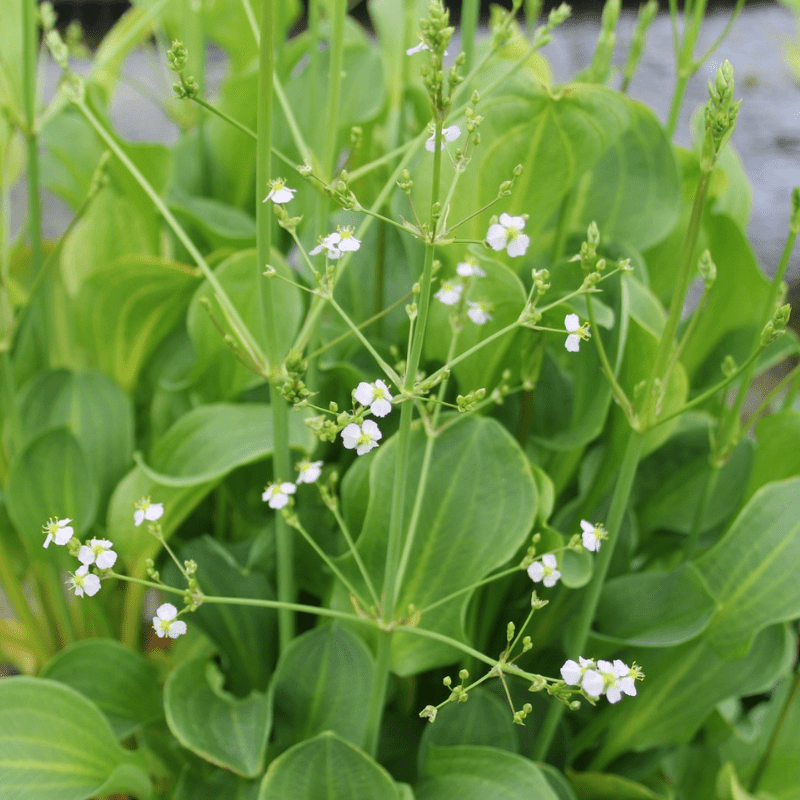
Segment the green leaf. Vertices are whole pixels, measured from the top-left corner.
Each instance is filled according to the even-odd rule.
[[[630,750],[641,752],[654,747],[674,745],[689,742],[716,705],[727,698],[745,696],[768,690],[779,676],[784,674],[794,657],[795,641],[785,626],[772,626],[758,634],[749,652],[739,659],[722,659],[702,637],[675,648],[644,649],[639,647],[621,654],[620,658],[628,663],[635,659],[644,670],[645,679],[637,685],[638,697],[625,699],[615,706],[605,705],[604,709],[580,734],[580,750],[599,741],[601,745],[597,761],[604,765],[617,756]]]
[[[158,671],[137,653],[110,639],[97,639],[76,642],[60,652],[46,664],[41,673],[41,677],[57,681],[76,690],[93,702],[105,715],[118,739],[123,739],[147,723],[160,718],[162,714],[161,693],[158,686]]]
[[[255,250],[240,251],[216,267],[215,274],[245,323],[257,341],[264,342],[271,335],[268,314],[270,285],[274,298],[274,307],[278,316],[275,329],[279,332],[278,351],[282,353],[288,350],[298,329],[303,311],[303,305],[299,289],[286,283],[279,278],[273,278],[271,285],[263,275],[263,267],[257,264]],[[189,308],[187,324],[198,358],[193,375],[196,391],[207,401],[227,399],[264,382],[264,378],[248,369],[237,360],[219,330],[211,320],[204,304],[208,300],[211,314],[218,325],[227,333],[232,332],[214,296],[212,288],[206,280],[196,292]],[[295,275],[277,252],[273,251],[272,266],[284,277],[294,281]]]
[[[691,532],[697,507],[700,502],[709,470],[709,431],[711,420],[709,415],[689,412],[681,417],[676,432],[669,441],[645,459],[638,469],[635,492],[642,500],[638,507],[639,522],[644,531],[667,530],[687,534]],[[726,521],[743,497],[753,462],[753,442],[744,438],[735,449],[726,463],[717,473],[710,500],[700,527],[702,533]]]
[[[260,607],[205,603],[190,617],[218,647],[229,690],[241,697],[253,689],[265,692],[277,656],[276,625],[276,610]],[[197,576],[201,590],[208,596],[263,599],[275,599],[274,589],[263,573],[245,568],[235,557],[233,547],[224,545],[208,536],[202,536],[189,542],[180,549],[180,560],[192,559],[198,564]],[[166,583],[177,586],[182,579],[174,565],[169,565],[164,574]]]
[[[670,647],[690,640],[700,634],[708,625],[717,609],[716,602],[709,592],[699,571],[690,563],[669,572],[647,572],[620,576],[609,581],[604,585],[597,611],[594,634],[604,639],[647,647]]]
[[[371,689],[374,678],[374,664],[372,655],[362,639],[342,626],[332,623],[312,630],[293,640],[283,653],[274,676],[272,687],[277,746],[284,750],[289,744],[311,738],[328,729],[359,747],[363,745],[368,722]]]
[[[168,203],[170,209],[181,221],[185,221],[199,231],[211,249],[230,248],[241,249],[255,245],[256,232],[255,222],[252,216],[219,200],[189,195],[181,191],[173,190]]]
[[[417,489],[423,492],[419,519],[425,521],[414,539],[403,584],[399,591],[397,609],[405,609],[411,604],[422,611],[422,626],[464,641],[463,618],[470,591],[426,613],[424,607],[476,582],[495,569],[506,564],[524,542],[535,519],[537,504],[536,488],[526,456],[505,429],[495,420],[471,416],[456,420],[434,440],[429,470],[422,479],[422,461],[427,440],[420,428],[411,434],[405,519],[410,519]],[[393,437],[379,449],[370,466],[369,503],[358,547],[380,595],[384,567],[396,457],[397,437]],[[409,675],[453,661],[455,653],[449,646],[399,632],[393,638],[393,668],[398,674]],[[349,479],[343,482],[343,507],[355,499]]]
[[[394,782],[388,773],[361,750],[330,732],[326,732],[310,740],[297,744],[271,763],[261,785],[259,800],[318,800],[331,797],[331,792],[335,791],[336,800],[400,800],[407,797]]]
[[[165,516],[160,520],[165,538],[169,536],[208,492],[226,475],[237,467],[264,459],[273,453],[272,417],[269,405],[250,403],[240,405],[224,404],[201,406],[183,415],[155,445],[150,465],[141,462],[117,486],[109,507],[107,530],[123,560],[130,565],[133,559],[139,562],[159,551],[158,541],[133,525],[134,503],[142,497],[151,496],[153,502],[164,502]],[[315,442],[300,413],[290,415],[289,438],[291,446],[310,453]]]
[[[130,465],[134,446],[134,425],[132,401],[119,386],[100,372],[71,372],[65,369],[55,369],[41,372],[21,390],[17,399],[22,426],[22,435],[27,441],[47,429],[64,426],[74,435],[81,445],[98,487],[102,504],[106,501],[114,486]]]
[[[613,142],[593,168],[579,179],[574,189],[569,224],[572,229],[584,231],[593,220],[597,223],[605,241],[620,241],[641,250],[650,247],[662,239],[671,231],[678,219],[681,196],[680,172],[668,138],[655,114],[643,104],[632,101],[628,105],[630,124]]]
[[[0,784],[7,796],[29,800],[85,800],[96,795],[118,792],[134,795],[145,800],[152,796],[149,777],[143,769],[139,754],[119,747],[107,721],[94,704],[74,690],[54,681],[24,677],[13,677],[0,681]]]
[[[514,800],[559,800],[544,776],[533,762],[518,755],[489,747],[462,745],[451,747],[432,747],[426,760],[424,773],[416,791],[417,800]]]
[[[762,418],[756,423],[755,430],[757,445],[753,467],[745,497],[749,499],[758,489],[768,483],[783,480],[800,474],[800,413],[792,410],[786,410]]]
[[[211,798],[218,798],[226,800],[257,800],[260,786],[260,780],[248,780],[223,769],[209,767],[205,770],[199,770],[193,765],[187,765],[184,769],[176,786],[173,800],[207,800]]]
[[[567,772],[567,776],[579,800],[661,800],[662,796],[643,785],[618,775],[589,772],[578,773],[571,770]]]
[[[773,623],[797,618],[800,614],[800,583],[797,579],[797,566],[800,562],[800,477],[781,482],[770,484],[757,491],[719,542],[694,562],[720,607],[706,633],[710,645],[723,656],[736,657],[745,654],[757,633]]]
[[[161,258],[131,255],[123,257],[97,268],[82,284],[76,300],[76,313],[82,321],[81,330],[83,342],[102,370],[129,392],[135,385],[143,366],[159,344],[184,316],[191,296],[198,283],[198,272],[183,264]]]
[[[421,775],[425,772],[425,761],[431,747],[435,750],[447,746],[464,745],[489,746],[516,754],[519,750],[519,741],[512,720],[512,714],[506,700],[481,685],[469,692],[469,701],[463,704],[451,703],[440,709],[434,722],[426,725],[418,750],[418,768]]]
[[[9,515],[31,557],[38,559],[46,557],[42,527],[50,516],[70,518],[76,535],[80,537],[91,528],[97,511],[98,491],[94,475],[83,448],[67,428],[62,427],[47,430],[33,439],[17,454],[10,467],[5,498]]]
[[[244,777],[254,778],[263,771],[266,748],[272,721],[271,705],[266,694],[253,692],[246,698],[236,698],[222,688],[223,677],[215,665],[202,658],[183,662],[168,677],[164,691],[164,707],[169,728],[180,743],[204,759]]]

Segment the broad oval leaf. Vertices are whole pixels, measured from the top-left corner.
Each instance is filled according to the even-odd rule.
[[[135,385],[143,366],[159,344],[183,317],[192,294],[198,284],[199,271],[186,265],[161,258],[129,254],[99,267],[82,283],[76,301],[76,313],[82,321],[81,332],[83,342],[102,370],[129,392]]]
[[[158,682],[159,678],[157,669],[138,654],[116,641],[109,639],[96,639],[76,642],[60,652],[44,666],[40,676],[69,686],[91,700],[106,716],[118,739],[124,738],[148,723],[162,717],[162,702]]]
[[[284,749],[292,743],[310,738],[327,729],[356,745],[363,746],[369,715],[370,694],[374,677],[374,663],[372,655],[363,640],[354,633],[335,622],[312,630],[293,640],[283,653],[273,678],[272,691],[274,702],[275,737],[277,747]]]
[[[98,494],[96,481],[83,448],[67,428],[61,427],[48,430],[32,439],[16,456],[10,467],[5,496],[8,513],[30,555],[36,559],[44,557],[42,527],[49,515],[61,518],[70,518],[76,535],[80,536],[91,528],[97,511]]]
[[[168,677],[164,693],[164,707],[169,728],[183,745],[211,763],[227,768],[241,776],[253,778],[262,772],[271,723],[271,706],[267,694],[255,692],[242,699],[233,697],[222,688],[222,677],[215,665],[202,658],[181,663]]]
[[[800,561],[800,477],[765,486],[754,495],[719,542],[694,562],[720,607],[705,634],[710,644],[717,652],[731,658],[745,654],[757,633],[773,623],[797,618],[800,614],[800,582],[796,576]]]
[[[532,761],[515,754],[489,747],[461,745],[450,747],[432,747],[426,760],[424,774],[416,789],[417,800],[518,800],[558,800],[558,796],[542,773]]]
[[[463,617],[470,591],[427,612],[424,608],[477,581],[507,562],[524,542],[536,517],[537,491],[527,458],[507,431],[495,420],[471,416],[456,420],[431,442],[432,451],[427,472],[422,467],[427,441],[424,431],[417,429],[411,435],[405,519],[410,520],[417,491],[423,492],[419,518],[422,522],[410,548],[407,567],[396,607],[404,610],[412,604],[421,611],[423,627],[464,640]],[[370,467],[369,501],[358,547],[379,594],[382,583],[398,440],[394,437],[379,449]],[[441,643],[404,633],[397,633],[393,639],[392,669],[406,676],[453,661],[455,650]],[[351,491],[359,488],[345,479],[343,486],[343,506],[355,499]]]
[[[0,784],[6,796],[31,800],[86,800],[90,797],[119,792],[146,799],[151,797],[150,781],[138,754],[120,747],[106,719],[93,703],[77,691],[54,681],[24,677],[13,677],[0,681]]]
[[[661,800],[662,795],[656,793],[644,785],[619,775],[596,772],[577,772],[570,770],[567,773],[567,777],[577,796],[578,800]]]
[[[620,576],[609,581],[604,585],[598,606],[593,634],[599,638],[628,644],[649,647],[669,647],[691,640],[706,628],[717,610],[716,602],[709,592],[699,571],[690,563],[669,572],[647,572]]]
[[[65,369],[42,371],[22,389],[17,399],[25,438],[31,438],[45,429],[66,426],[83,446],[83,452],[92,469],[103,503],[107,498],[116,483],[129,468],[134,445],[133,405],[130,399],[118,385],[100,372],[71,372]]]
[[[778,413],[763,417],[756,423],[755,434],[758,445],[756,449],[752,472],[746,494],[747,499],[758,489],[770,482],[781,480],[800,474],[800,413],[792,410],[786,410]]]
[[[271,763],[261,785],[259,800],[317,800],[330,797],[335,786],[335,800],[400,800],[405,797],[386,771],[361,750],[330,732],[325,732],[313,739],[297,744]]]

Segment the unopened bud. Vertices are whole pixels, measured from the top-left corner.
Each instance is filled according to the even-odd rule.
[[[710,250],[706,249],[700,257],[698,264],[698,269],[707,290],[711,287],[716,279],[717,272],[716,270],[716,266],[711,258]]]

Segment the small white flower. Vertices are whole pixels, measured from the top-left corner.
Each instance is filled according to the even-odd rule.
[[[440,288],[434,295],[439,301],[448,306],[457,304],[460,299],[463,289],[463,285],[451,280],[446,280],[440,282]]]
[[[565,328],[569,333],[565,343],[565,348],[570,352],[579,352],[580,340],[588,337],[584,326],[580,325],[580,321],[577,314],[570,314],[565,317]]]
[[[590,659],[585,659],[579,656],[579,664],[572,660],[567,660],[560,670],[562,677],[566,684],[571,685],[578,685],[590,696],[595,697],[599,697],[603,690],[604,683],[602,678],[595,669],[595,662]]]
[[[88,574],[88,565],[84,564],[73,573],[68,581],[68,586],[73,589],[76,596],[81,597],[85,595],[94,596],[100,589],[100,580],[98,576],[94,574]]]
[[[581,681],[581,686],[586,694],[594,698],[598,698],[605,691],[605,682],[603,677],[596,669],[588,669],[584,674]]]
[[[580,524],[582,531],[582,536],[583,546],[590,551],[595,552],[599,551],[602,541],[606,539],[608,535],[601,523],[593,524],[585,520],[581,520]]]
[[[356,251],[360,248],[361,240],[356,239],[354,235],[354,229],[350,226],[337,226],[337,231],[332,233],[327,236],[322,238],[319,244],[309,252],[309,255],[316,255],[324,251],[330,259],[335,260],[339,259],[343,252],[352,252]]]
[[[611,704],[618,703],[624,693],[631,696],[636,696],[637,692],[635,687],[633,670],[617,658],[613,663],[602,660],[597,661],[597,669],[604,683],[604,693]]]
[[[491,307],[492,306],[484,301],[472,302],[474,301],[468,301],[469,308],[467,312],[470,319],[477,325],[482,325],[494,318],[488,313]]]
[[[458,125],[454,125],[442,129],[440,144],[440,150],[445,149],[445,143],[450,143],[458,139],[461,135],[461,131]],[[434,152],[435,146],[435,131],[426,142],[425,145],[426,150],[430,152]]]
[[[312,462],[308,459],[303,459],[295,465],[298,472],[297,484],[305,483],[310,484],[316,482],[321,474],[321,468],[323,465],[323,461],[316,461]]]
[[[351,423],[344,428],[341,433],[344,446],[347,449],[356,449],[357,455],[364,455],[374,448],[378,446],[378,441],[382,438],[382,434],[375,422],[371,420],[365,420],[360,427],[357,423]]]
[[[486,238],[486,242],[495,251],[506,249],[509,256],[516,257],[524,255],[530,243],[529,237],[521,232],[525,228],[526,221],[523,216],[511,216],[504,213],[499,216],[499,222],[490,225]]]
[[[561,574],[557,569],[557,559],[551,552],[544,555],[540,561],[534,561],[528,568],[527,572],[532,581],[537,582],[543,582],[544,586],[548,588],[553,587],[561,576]]]
[[[371,413],[378,417],[384,417],[390,413],[392,396],[387,386],[382,380],[378,379],[373,385],[365,382],[360,382],[353,394],[356,401],[363,406],[370,408]]]
[[[81,546],[78,554],[78,558],[81,563],[86,566],[94,564],[100,569],[109,569],[113,567],[117,559],[117,554],[110,549],[114,546],[110,540],[98,539],[91,539],[90,544]]]
[[[420,52],[427,51],[431,49],[428,45],[421,41],[419,44],[406,50],[406,55],[412,55]],[[449,51],[445,50],[443,55],[447,56]]]
[[[485,277],[486,275],[485,271],[476,264],[472,259],[464,262],[459,263],[456,268],[458,276],[467,277],[473,276],[478,277]]]
[[[262,202],[266,202],[270,200],[277,204],[287,203],[292,199],[297,190],[286,187],[286,180],[282,178],[270,180],[268,184],[270,190],[267,196]]]
[[[173,605],[169,603],[163,603],[157,610],[157,615],[152,619],[154,629],[159,638],[164,638],[165,636],[174,639],[186,633],[187,627],[185,622],[176,619],[177,613],[177,608]]]
[[[150,497],[139,500],[135,505],[134,521],[136,526],[139,526],[144,520],[155,521],[162,517],[164,512],[163,503],[158,503],[154,504],[150,502]]]
[[[47,523],[43,526],[43,530],[48,534],[42,547],[47,548],[52,541],[61,546],[66,545],[71,539],[74,533],[73,528],[68,524],[73,520],[69,519],[64,519],[58,520],[54,518],[50,518]]]
[[[284,507],[289,503],[289,495],[296,493],[296,485],[289,482],[273,482],[268,485],[262,495],[262,500],[267,503],[272,509],[280,509]]]

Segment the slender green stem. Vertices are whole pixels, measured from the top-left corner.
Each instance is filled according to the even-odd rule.
[[[706,467],[701,497],[694,514],[691,531],[685,546],[683,560],[688,562],[694,555],[707,511],[719,476],[720,466],[710,462]]]
[[[259,69],[257,123],[257,187],[265,188],[271,176],[271,151],[273,116],[274,56],[274,24],[275,0],[263,0],[259,45]],[[288,406],[273,380],[270,384],[270,400],[273,428],[273,480],[287,481],[291,473],[288,426]],[[292,531],[282,515],[277,515],[275,521],[277,556],[277,587],[279,600],[287,604],[295,599],[294,560]],[[281,362],[279,322],[281,315],[280,304],[274,292],[274,283],[268,280],[265,293],[267,328],[266,348],[269,362],[275,371]],[[258,270],[270,262],[272,249],[272,209],[256,198]],[[293,614],[287,607],[279,611],[279,636],[281,651],[285,651],[294,636],[295,623]]]
[[[333,297],[333,295],[327,298],[333,307],[345,322],[364,347],[369,352],[388,378],[399,388],[403,385],[403,381],[397,373],[380,355],[366,338],[349,316]]]
[[[474,56],[476,41],[475,42],[480,6],[479,0],[464,0],[461,9],[461,47],[465,56],[464,69],[467,73],[471,69]]]
[[[682,253],[674,292],[672,296],[668,317],[661,337],[651,373],[649,377],[643,397],[643,412],[641,416],[645,424],[652,424],[656,421],[657,399],[654,394],[655,381],[663,377],[673,349],[685,299],[693,271],[692,257],[699,234],[711,172],[703,172],[698,183]]]
[[[308,0],[308,27],[307,31],[308,41],[308,51],[309,93],[308,100],[310,108],[315,109],[319,108],[318,87],[321,77],[320,38],[320,11],[323,0]],[[312,133],[317,137],[313,142],[315,149],[320,152],[320,136],[324,136],[326,132],[324,126],[317,126]]]
[[[783,703],[781,711],[773,729],[764,752],[761,757],[751,778],[749,786],[749,792],[755,795],[772,756],[775,746],[791,709],[795,696],[800,688],[800,670],[795,664],[795,673],[789,690]]]
[[[349,172],[350,181],[353,182],[367,175],[381,166],[388,163],[405,154],[408,150],[416,145],[416,139],[410,139],[391,151]]]
[[[479,587],[519,572],[520,568],[516,566],[507,569],[483,579],[448,595],[434,602],[419,611],[423,615],[431,610]]]
[[[330,67],[328,76],[327,99],[325,115],[324,140],[322,155],[323,174],[327,180],[331,180],[335,162],[338,139],[339,112],[341,88],[342,81],[341,77],[344,52],[344,32],[347,7],[347,0],[333,0],[333,17],[332,21]]]
[[[689,78],[696,72],[702,62],[694,62],[694,49],[702,24],[707,0],[697,0],[696,4],[686,3],[684,13],[684,23],[683,40],[677,53],[676,64],[677,79],[671,102],[666,131],[669,138],[673,138]]]
[[[194,95],[191,99],[203,108],[219,117],[254,140],[258,140],[255,132],[243,124],[200,97]],[[290,161],[287,157],[286,162]]]
[[[730,16],[723,31],[701,57],[698,62],[698,66],[705,62],[715,51],[719,46],[727,37],[732,27],[739,15],[745,3],[745,0],[737,0],[736,6]]]
[[[309,545],[350,593],[359,603],[362,607],[366,607],[366,603],[358,591],[336,565],[330,557],[318,544],[306,530],[304,526],[300,523],[299,519],[295,519],[291,524],[303,537]]]
[[[348,526],[345,521],[340,512],[337,504],[333,504],[328,506],[333,514],[348,545],[350,552],[354,559],[359,569],[359,571],[367,587],[373,602],[376,607],[380,606],[380,601],[369,573],[361,557],[355,544]]]
[[[642,434],[632,430],[629,435],[628,442],[615,487],[606,523],[610,536],[601,548],[596,561],[592,579],[584,592],[576,626],[570,643],[569,652],[570,657],[576,657],[583,654],[600,595],[620,532],[621,525],[630,494],[642,450],[643,438]],[[549,710],[538,736],[533,760],[540,761],[545,760],[565,707],[562,703],[554,703]]]
[[[258,344],[205,259],[149,182],[133,163],[114,138],[83,101],[75,103],[77,108],[150,198],[154,205],[200,269],[212,288],[221,308],[256,364],[266,374],[268,367],[266,359]]]

